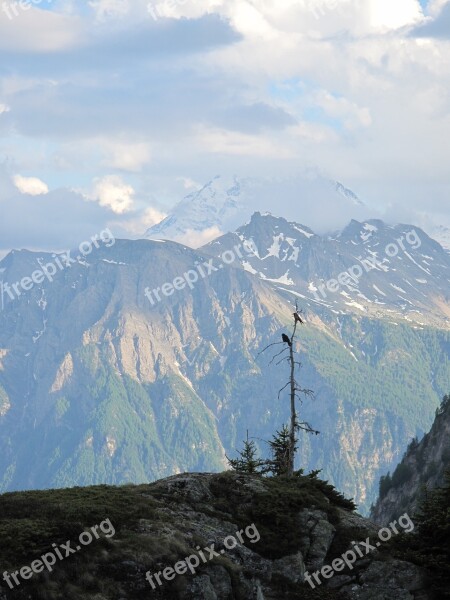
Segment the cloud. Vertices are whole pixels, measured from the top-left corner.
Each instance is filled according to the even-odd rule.
[[[47,184],[38,178],[34,177],[24,177],[18,174],[14,176],[13,180],[16,187],[21,193],[33,196],[47,194],[49,191]]]
[[[181,177],[198,189],[215,174],[250,176],[291,176],[310,166],[353,189],[371,204],[371,214],[395,207],[402,211],[406,197],[415,211],[430,209],[449,218],[447,141],[450,136],[450,61],[442,25],[449,4],[444,0],[432,0],[425,19],[418,0],[201,0],[153,0],[152,5],[165,8],[155,21],[147,9],[149,0],[92,0],[90,4],[71,0],[53,1],[45,10],[29,9],[10,22],[4,14],[0,14],[0,48],[5,68],[0,75],[0,103],[10,109],[0,114],[0,157],[6,157],[16,173],[33,173],[59,192],[62,202],[70,202],[74,231],[83,219],[114,219],[125,233],[138,234],[149,205],[163,215],[185,194]],[[279,213],[311,225],[322,220],[340,222],[339,210],[326,212],[320,192],[306,195],[315,208],[307,213],[288,195],[274,193],[264,201]],[[96,203],[69,194],[68,189],[89,189]],[[19,193],[13,188],[10,205],[1,208],[21,220],[13,206]],[[62,210],[51,204],[52,192],[39,198],[49,211]]]
[[[116,221],[111,222],[120,228],[129,235],[136,237],[141,237],[147,229],[161,222],[167,215],[167,214],[153,207],[148,207],[143,210],[139,216],[126,219],[128,220]]]
[[[110,156],[104,160],[102,164],[107,167],[132,172],[140,172],[144,166],[150,162],[151,156],[150,147],[148,143],[130,143],[113,141],[105,143],[106,151]]]
[[[60,14],[46,10],[42,10],[32,5],[25,10],[21,7],[28,3],[10,2],[2,2],[0,14],[0,49],[5,60],[9,60],[15,53],[33,53],[37,54],[55,53],[59,51],[65,51],[85,41],[85,29],[82,21],[79,17]]]
[[[114,175],[109,175],[96,179],[94,182],[93,190],[88,195],[89,198],[98,202],[100,206],[110,208],[115,214],[123,214],[131,211],[133,207],[135,191],[132,186],[125,183],[120,176]]]
[[[2,217],[0,221],[0,254],[13,248],[19,249],[24,248],[42,250],[62,250],[74,247],[84,240],[103,229],[111,213],[105,208],[100,207],[97,203],[88,202],[79,194],[62,189],[54,190],[39,196],[39,200],[32,196],[20,192],[15,185],[7,167],[0,163],[0,213]]]
[[[120,18],[126,16],[130,10],[130,5],[129,0],[95,0],[87,3],[93,8],[97,20],[101,22],[109,18]]]
[[[230,129],[246,133],[255,133],[260,132],[266,129],[282,129],[297,123],[296,119],[282,108],[270,105],[264,102],[260,102],[249,105],[240,105],[228,107],[218,114],[215,119],[217,123]]]
[[[200,232],[189,229],[183,234],[180,235],[174,240],[189,247],[194,249],[199,248],[220,236],[224,234],[217,226],[213,226],[204,230]]]
[[[434,17],[429,18],[426,23],[419,26],[412,31],[411,36],[419,38],[433,38],[446,40],[450,39],[450,3],[447,3],[440,8],[440,12]]]

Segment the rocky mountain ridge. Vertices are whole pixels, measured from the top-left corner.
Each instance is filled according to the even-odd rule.
[[[383,477],[380,483],[380,496],[371,510],[371,517],[375,522],[383,524],[398,517],[398,515],[406,511],[412,515],[416,512],[421,500],[424,496],[424,489],[432,490],[443,485],[446,471],[450,471],[450,396],[445,396],[441,406],[436,412],[436,417],[431,429],[420,441],[416,439],[411,442],[402,460],[397,466],[393,473]]]
[[[74,538],[77,533],[101,519],[109,518],[115,536],[103,537],[55,566],[52,573],[37,575],[12,590],[3,582],[0,592],[1,600],[23,600],[27,598],[54,600],[64,597],[70,600],[140,600],[150,597],[162,600],[398,600],[431,600],[428,576],[424,569],[398,557],[388,544],[375,544],[378,532],[374,524],[353,512],[351,503],[329,485],[313,476],[300,476],[293,479],[268,478],[227,472],[219,474],[181,474],[147,485],[113,488],[105,487],[0,495],[0,539],[10,536],[13,531],[19,540],[0,552],[2,567],[8,574],[51,548],[51,543]],[[344,565],[331,577],[327,568],[337,559]],[[355,554],[353,544],[371,543],[372,548]],[[322,578],[312,584],[307,582],[315,571]],[[177,566],[187,559],[192,568],[183,570]],[[34,529],[26,526],[30,520],[36,520]],[[27,506],[26,517],[20,510]]]

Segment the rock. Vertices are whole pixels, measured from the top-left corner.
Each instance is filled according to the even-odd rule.
[[[408,591],[416,591],[425,588],[425,579],[423,570],[412,564],[404,561],[396,560],[391,560],[387,562],[373,561],[367,569],[360,575],[360,581],[364,584],[379,584],[381,581],[384,587],[398,589],[403,588]]]
[[[326,587],[331,588],[338,589],[344,586],[344,585],[348,585],[355,581],[356,581],[356,576],[342,575],[335,575],[326,583]]]
[[[301,551],[305,559],[306,566],[308,570],[316,570],[322,568],[326,556],[333,540],[336,529],[328,520],[325,512],[318,510],[305,509],[299,513],[298,517],[300,538],[299,543]]]
[[[167,492],[176,497],[182,498],[189,502],[194,504],[207,502],[211,500],[213,496],[209,487],[210,480],[206,474],[188,474],[170,477],[160,482],[166,486]]]
[[[220,596],[217,596],[216,592],[208,575],[200,575],[195,577],[188,587],[186,591],[186,595],[183,597],[187,600],[220,600]]]
[[[360,585],[352,585],[341,588],[342,591],[346,591],[353,600],[414,600],[418,598],[422,600],[430,600],[431,597],[426,590],[426,579],[424,571],[419,567],[407,562],[393,559],[388,561],[373,561],[367,569],[360,574],[359,581]]]
[[[304,581],[305,566],[302,553],[298,552],[297,554],[284,557],[273,562],[272,573],[281,575],[293,583],[298,583]]]
[[[408,592],[404,590],[390,590],[385,588],[381,585],[376,587],[360,586],[355,585],[341,588],[341,591],[347,593],[352,600],[414,600],[414,597]]]

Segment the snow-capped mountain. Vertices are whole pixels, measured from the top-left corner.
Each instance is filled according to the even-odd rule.
[[[279,212],[294,220],[301,220],[301,216],[307,214],[310,225],[316,228],[330,228],[338,223],[343,226],[353,217],[361,216],[365,209],[364,203],[350,190],[340,183],[331,181],[316,175],[306,175],[293,178],[262,179],[250,178],[230,178],[217,176],[200,189],[188,195],[180,201],[163,221],[147,230],[144,236],[149,239],[170,239],[197,247],[223,233],[235,230],[256,211],[273,212],[275,206]]]
[[[238,244],[251,244],[256,253],[242,257],[240,263],[245,270],[272,284],[292,298],[298,298],[301,304],[316,310],[322,307],[340,314],[355,312],[368,316],[383,315],[422,325],[426,322],[450,325],[446,304],[449,293],[450,271],[450,255],[420,228],[409,225],[388,225],[379,219],[360,222],[353,220],[342,230],[332,235],[319,236],[306,226],[267,214],[255,213],[247,225],[208,244],[205,249],[216,256],[223,255],[224,251],[231,250]]]

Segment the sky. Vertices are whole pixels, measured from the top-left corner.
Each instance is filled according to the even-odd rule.
[[[450,226],[450,0],[139,0],[36,0],[19,3],[0,0],[0,257],[11,248],[54,249],[71,248],[107,226],[122,237],[137,237],[163,218],[179,200],[219,174],[243,177],[290,177],[312,172],[343,183],[367,204],[369,213],[391,221]],[[296,199],[288,196],[274,199],[274,214],[279,214]]]

